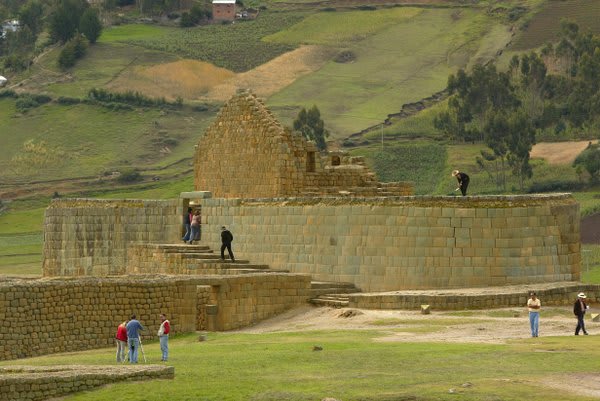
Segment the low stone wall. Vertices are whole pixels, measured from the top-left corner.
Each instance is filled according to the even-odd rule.
[[[180,238],[181,228],[181,206],[177,200],[107,200],[85,199],[55,199],[46,210],[44,225],[43,273],[44,277],[67,276],[102,276],[123,274],[125,270],[128,245],[133,242],[147,242],[151,243],[172,241]]]
[[[174,379],[174,368],[169,366],[112,366],[108,367],[68,365],[68,366],[35,367],[29,366],[13,366],[0,368],[0,398],[4,401],[32,401],[45,400],[51,398],[61,397],[68,394],[92,389],[96,387],[121,381],[137,381],[157,379]]]
[[[573,283],[551,283],[542,285],[497,287],[481,288],[459,289],[440,291],[403,291],[372,294],[349,294],[349,306],[354,308],[379,310],[388,309],[420,309],[421,305],[430,305],[432,310],[450,310],[483,309],[510,307],[524,307],[528,301],[530,291],[535,291],[543,306],[559,306],[572,305],[577,298],[577,294],[582,291],[586,294],[588,303],[598,303],[600,299],[600,285]]]
[[[243,327],[273,316],[283,311],[306,303],[310,295],[310,279],[307,275],[275,273],[258,273],[238,276],[127,276],[108,278],[18,280],[14,279],[0,282],[0,320],[10,329],[0,331],[0,360],[29,357],[61,352],[68,352],[112,346],[117,326],[134,312],[147,330],[141,333],[143,338],[154,338],[160,324],[159,314],[165,313],[171,322],[173,333],[193,332],[199,329],[226,330]],[[212,313],[208,315],[207,306],[197,302],[210,302]]]
[[[353,283],[364,292],[388,291],[402,289],[412,289],[472,287],[568,281],[578,281],[580,276],[579,206],[570,194],[523,196],[431,197],[344,198],[211,199],[201,199],[203,219],[203,242],[214,249],[220,247],[220,227],[225,224],[234,234],[233,249],[238,257],[269,265],[275,269],[287,269],[293,272],[310,274],[315,280]]]

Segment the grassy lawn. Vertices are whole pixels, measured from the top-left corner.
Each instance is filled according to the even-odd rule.
[[[469,63],[472,56],[478,52],[486,36],[500,34],[493,28],[497,22],[479,10],[425,9],[410,18],[410,8],[398,11],[397,23],[380,30],[366,26],[363,34],[338,49],[352,51],[357,58],[351,63],[337,63],[332,61],[316,72],[300,79],[268,99],[268,104],[284,123],[290,123],[296,115],[300,107],[317,105],[334,140],[380,122],[390,113],[398,112],[404,103],[420,100],[444,88],[449,74]],[[310,24],[306,40],[299,36],[294,27],[275,36],[278,40],[286,39],[292,44],[314,41],[333,44],[343,38],[347,38],[346,27],[363,21],[365,13],[370,15],[375,12],[355,11],[335,13],[322,13],[307,19],[331,19],[331,28]]]
[[[196,335],[179,336],[170,340],[170,365],[175,366],[175,379],[171,381],[152,381],[141,383],[121,383],[63,398],[67,400],[210,400],[312,401],[330,397],[347,401],[436,400],[509,400],[540,399],[551,401],[574,399],[574,394],[544,387],[540,380],[564,374],[596,372],[600,369],[600,351],[595,346],[595,338],[551,337],[529,340],[519,340],[507,345],[377,342],[386,333],[374,331],[321,331],[263,334],[211,333],[206,342],[198,342]],[[114,350],[107,349],[19,360],[18,365],[53,365],[70,364],[113,365]],[[144,347],[150,363],[158,363],[160,354],[157,342],[146,341]],[[323,346],[323,351],[312,352],[313,345]],[[16,361],[4,361],[0,365],[10,365]],[[579,400],[589,399],[578,395]]]

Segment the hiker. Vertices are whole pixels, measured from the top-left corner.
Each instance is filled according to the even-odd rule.
[[[127,342],[128,337],[127,336],[127,332],[126,327],[127,321],[122,322],[124,323],[119,324],[117,330],[115,338],[117,347],[116,358],[116,362],[124,362],[125,358]]]
[[[541,306],[541,301],[537,297],[535,292],[531,292],[530,297],[527,302],[527,305],[529,313],[529,317],[531,329],[531,337],[538,337],[539,319],[539,313]]]
[[[168,358],[168,341],[170,330],[170,322],[165,318],[167,317],[163,314],[160,315],[161,323],[158,333],[160,347],[162,354],[161,361],[167,362]]]
[[[582,292],[580,292],[577,297],[578,297],[574,304],[573,311],[577,318],[577,325],[575,331],[575,335],[579,335],[580,329],[584,335],[589,335],[585,328],[584,318],[586,310],[590,307],[585,303],[586,295]]]
[[[138,350],[140,347],[140,336],[139,331],[146,330],[137,319],[135,314],[132,314],[130,320],[126,325],[127,337],[128,337],[127,341],[129,350],[129,363],[138,363]]]
[[[457,170],[452,171],[452,176],[457,178],[458,182],[458,189],[457,187],[455,191],[461,190],[462,196],[466,196],[467,190],[467,188],[469,184],[469,176],[466,174]]]
[[[192,207],[188,207],[187,212],[183,217],[183,224],[185,229],[185,233],[183,237],[182,238],[183,242],[185,243],[190,240],[191,232]]]
[[[195,210],[197,211],[193,214],[191,221],[191,234],[189,240],[189,244],[193,244],[193,241],[199,239],[200,223],[200,219],[201,219],[199,210]]]
[[[221,230],[221,239],[222,243],[221,250],[221,260],[224,261],[225,259],[224,253],[226,247],[227,248],[230,259],[231,257],[232,262],[236,262],[232,251],[231,244],[232,240],[233,242],[233,236],[231,232],[224,226],[222,226]]]

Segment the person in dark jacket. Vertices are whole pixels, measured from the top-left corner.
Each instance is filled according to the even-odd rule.
[[[467,190],[467,188],[469,184],[469,176],[466,174],[457,170],[452,171],[452,176],[457,178],[458,182],[458,188],[455,190],[460,190],[462,194],[462,196],[466,196]]]
[[[183,224],[185,229],[185,233],[183,237],[182,238],[183,242],[186,243],[190,240],[191,231],[192,207],[188,207],[187,213],[183,215]]]
[[[232,251],[231,244],[233,240],[233,236],[231,232],[224,226],[222,226],[221,230],[221,239],[222,243],[221,250],[221,260],[225,260],[224,252],[227,247],[227,249],[232,262],[236,262]]]
[[[580,329],[584,335],[588,335],[588,334],[585,328],[584,318],[586,310],[590,307],[585,303],[586,296],[582,291],[578,296],[577,300],[575,301],[573,311],[577,318],[577,325],[575,331],[575,335],[579,335]]]

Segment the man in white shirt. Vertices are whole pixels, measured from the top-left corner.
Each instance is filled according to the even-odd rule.
[[[529,317],[531,329],[531,333],[532,337],[538,337],[539,319],[539,313],[541,306],[541,301],[537,297],[535,292],[531,292],[530,297],[527,302],[527,305],[529,313]]]

